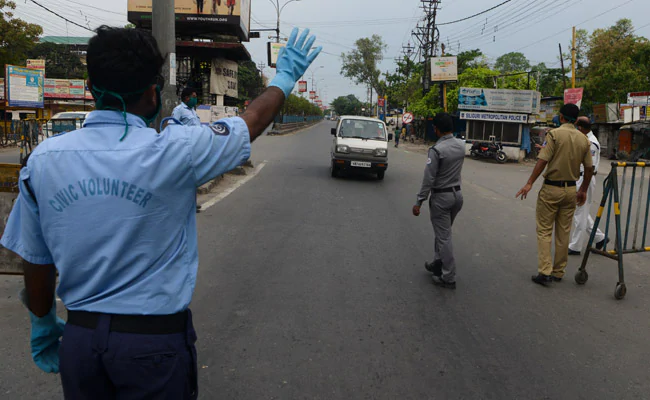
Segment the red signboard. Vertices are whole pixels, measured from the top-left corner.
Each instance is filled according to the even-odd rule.
[[[309,94],[309,98],[313,100],[314,99],[316,98],[316,92],[314,91],[310,91]]]
[[[564,103],[567,104],[574,104],[580,107],[582,102],[584,89],[582,88],[577,88],[573,89],[565,89],[564,94]]]
[[[307,92],[307,81],[300,81],[299,84],[299,91],[300,93],[304,93]]]
[[[83,80],[50,79],[45,79],[44,90],[44,97],[47,98],[70,99],[86,99],[85,85],[85,81]]]
[[[382,108],[385,106],[385,99],[380,97],[378,100],[378,106]]]

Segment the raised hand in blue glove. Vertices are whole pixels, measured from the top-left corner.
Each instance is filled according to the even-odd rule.
[[[309,53],[316,39],[313,35],[307,40],[309,33],[309,29],[305,29],[298,39],[299,30],[295,27],[289,38],[286,46],[280,50],[276,67],[276,77],[270,82],[269,86],[274,86],[279,88],[285,93],[285,99],[288,98],[296,83],[303,75],[322,50],[322,46]]]
[[[31,327],[31,341],[32,357],[36,365],[45,372],[50,373],[59,373],[59,353],[60,339],[63,333],[65,322],[56,315],[56,300],[54,300],[53,305],[49,313],[40,319],[30,311]]]

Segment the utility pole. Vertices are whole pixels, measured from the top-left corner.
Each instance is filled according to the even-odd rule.
[[[566,75],[565,71],[564,60],[562,51],[561,42],[559,45],[560,57],[561,65],[563,80],[563,87],[565,91],[566,89],[567,84],[566,79]]]
[[[162,73],[165,83],[161,93],[162,103],[161,111],[155,122],[155,129],[158,129],[163,118],[170,116],[177,102],[176,79],[176,56],[175,13],[174,0],[157,0],[152,3],[152,33],[158,43],[159,48],[162,54],[165,58],[165,62],[163,66]]]
[[[260,72],[260,78],[263,79],[263,71],[266,66],[263,62],[261,62],[258,64],[258,68]]]
[[[574,25],[572,35],[572,88],[576,88],[576,51],[577,53],[576,44],[576,28]]]

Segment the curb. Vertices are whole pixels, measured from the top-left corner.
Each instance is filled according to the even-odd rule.
[[[318,124],[323,121],[317,121],[319,122],[312,123],[308,123],[302,126],[298,127],[291,128],[286,130],[273,130],[269,131],[267,135],[270,136],[280,136],[289,134],[314,126]]]
[[[208,182],[197,189],[197,194],[202,195],[209,194],[220,182],[223,178],[223,176],[220,176]]]

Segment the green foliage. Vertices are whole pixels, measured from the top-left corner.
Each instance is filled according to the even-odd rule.
[[[341,96],[335,99],[331,104],[331,105],[335,112],[339,115],[361,115],[363,106],[361,101],[354,95],[351,94],[347,96]]]
[[[260,94],[264,88],[264,81],[254,62],[249,60],[247,61],[243,61],[239,63],[238,74],[238,94],[239,100],[242,104],[247,100],[251,100]]]
[[[313,104],[308,100],[304,98],[291,94],[285,103],[284,110],[284,115],[293,115],[316,116],[322,116],[322,110],[317,106]]]
[[[530,69],[535,72],[534,77],[539,76],[539,90],[544,97],[555,96],[561,96],[563,93],[563,77],[561,69],[548,69],[544,63],[541,63]],[[536,73],[539,72],[539,75]]]
[[[514,72],[528,71],[530,68],[530,64],[528,60],[523,53],[517,52],[511,52],[498,57],[495,64],[495,69],[499,71],[504,74]]]
[[[35,46],[39,36],[43,33],[41,26],[35,24],[31,24],[17,18],[14,18],[13,11],[16,7],[15,1],[0,0],[0,76],[3,77],[5,73],[4,64],[25,65],[28,51]]]
[[[63,79],[84,79],[86,72],[86,68],[81,61],[78,55],[70,51],[68,46],[51,43],[39,43],[28,52],[28,58],[39,59],[46,59],[46,75],[48,78]]]
[[[383,60],[383,54],[387,47],[381,36],[375,34],[370,38],[364,38],[358,39],[355,43],[355,48],[348,53],[341,54],[342,63],[341,74],[346,77],[352,79],[356,84],[369,85],[376,91],[378,95],[383,96],[385,91],[385,85],[380,80],[381,73],[378,68],[378,64]]]

